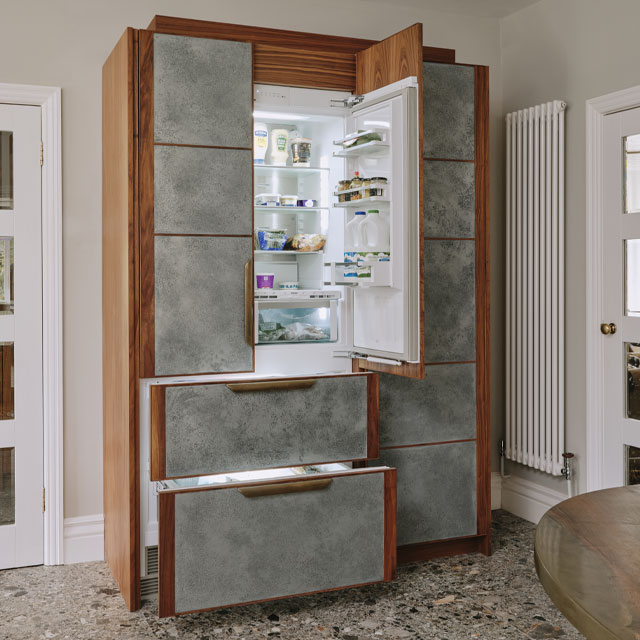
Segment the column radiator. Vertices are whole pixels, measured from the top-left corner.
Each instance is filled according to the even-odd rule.
[[[506,412],[506,458],[553,475],[560,475],[563,463],[564,439],[564,119],[565,101],[553,101],[506,115]]]

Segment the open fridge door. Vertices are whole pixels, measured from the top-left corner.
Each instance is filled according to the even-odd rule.
[[[343,148],[337,153],[347,157],[347,174],[363,176],[362,189],[339,197],[345,207],[345,242],[357,236],[359,247],[345,245],[345,262],[353,261],[353,337],[354,369],[378,371],[416,378],[424,377],[423,235],[422,174],[422,25],[417,24],[357,54],[357,92],[362,99],[351,109],[347,129],[350,133],[341,143]],[[361,222],[355,235],[351,231],[356,225]],[[356,211],[366,213],[357,220]]]

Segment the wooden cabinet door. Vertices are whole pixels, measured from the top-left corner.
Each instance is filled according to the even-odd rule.
[[[141,324],[140,329],[141,377],[213,373],[254,371],[252,278],[253,184],[252,147],[252,45],[246,42],[171,35],[139,31],[139,79],[140,295]]]
[[[418,193],[418,215],[419,255],[423,256],[423,181],[420,156],[422,145],[422,112],[423,108],[422,89],[423,76],[422,69],[422,24],[416,24],[356,54],[356,94],[366,94],[412,76],[416,78],[418,85],[417,108],[417,128],[418,142],[415,157],[415,172],[419,176]],[[417,294],[419,299],[416,303],[419,310],[420,333],[419,358],[417,362],[404,362],[398,366],[361,358],[354,361],[354,368],[384,372],[414,378],[424,378],[424,309],[423,276],[422,267],[417,265],[415,277],[420,283]]]

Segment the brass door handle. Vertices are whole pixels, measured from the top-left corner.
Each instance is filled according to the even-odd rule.
[[[296,379],[292,380],[272,380],[249,382],[229,383],[225,386],[230,390],[237,393],[242,392],[270,391],[281,390],[290,390],[307,389],[312,387],[316,384],[316,379]]]
[[[286,494],[322,490],[328,488],[332,482],[332,478],[320,479],[285,483],[269,484],[246,487],[239,487],[238,490],[242,495],[248,498],[260,497],[264,496]]]
[[[600,326],[601,333],[605,335],[612,335],[616,333],[617,329],[617,327],[615,323],[602,323]]]
[[[253,300],[254,296],[253,275],[253,261],[249,260],[245,265],[245,340],[248,345],[253,347],[255,342],[254,335],[254,317]]]

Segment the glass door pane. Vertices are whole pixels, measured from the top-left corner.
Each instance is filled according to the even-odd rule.
[[[0,448],[0,526],[14,524],[15,522],[15,449],[11,447]]]
[[[0,210],[5,209],[13,209],[13,136],[13,132],[7,131],[0,131]]]

